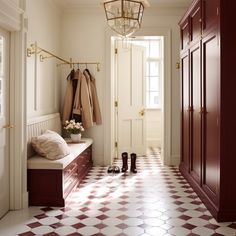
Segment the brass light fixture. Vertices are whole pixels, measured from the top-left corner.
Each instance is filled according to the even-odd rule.
[[[149,6],[148,0],[104,0],[102,1],[106,15],[107,22],[110,28],[114,31],[119,35],[123,37],[128,37],[131,35],[141,27],[142,18],[144,10],[144,8]]]

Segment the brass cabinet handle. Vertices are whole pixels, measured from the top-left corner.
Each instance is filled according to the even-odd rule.
[[[208,113],[203,107],[201,108],[200,109],[199,113],[202,114],[207,114]]]
[[[204,114],[204,109],[205,108],[201,107],[199,113],[200,114]]]
[[[6,124],[8,125],[4,125],[3,128],[10,129],[14,128],[14,126],[10,124]]]
[[[187,110],[188,111],[190,112],[193,111],[193,107],[191,106],[189,106]]]

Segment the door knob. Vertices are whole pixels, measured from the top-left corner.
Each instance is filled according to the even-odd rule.
[[[14,128],[14,126],[10,124],[6,124],[8,125],[4,125],[3,128],[10,129]]]
[[[138,113],[142,116],[146,115],[145,114],[145,109],[143,109]]]

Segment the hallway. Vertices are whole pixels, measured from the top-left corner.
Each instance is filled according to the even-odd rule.
[[[236,235],[236,223],[217,223],[185,180],[180,174],[177,167],[168,167],[161,164],[159,157],[159,153],[157,149],[149,149],[147,157],[139,157],[137,165],[138,170],[138,174],[131,174],[130,172],[117,174],[106,174],[107,167],[94,167],[79,188],[74,191],[69,197],[65,208],[48,208],[32,207],[28,209],[8,213],[0,222],[0,235],[8,236],[17,235],[27,236],[36,235],[71,235],[124,236],[128,235],[133,236],[139,235],[146,236],[151,235],[155,236],[168,235],[191,236],[200,235],[204,236],[213,235],[225,235],[230,236]],[[121,162],[119,159],[116,164],[121,167]]]

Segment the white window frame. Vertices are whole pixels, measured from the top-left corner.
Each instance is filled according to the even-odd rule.
[[[150,70],[150,62],[158,62],[160,63],[159,86],[159,91],[155,90],[150,90],[147,85],[146,94],[146,109],[151,109],[149,110],[157,109],[161,109],[162,107],[162,90],[163,72],[163,59],[164,61],[163,54],[163,39],[161,38],[159,39],[151,39],[147,40],[149,44],[149,51],[148,53],[149,57],[146,58],[146,64],[148,64],[149,68],[149,72]],[[150,43],[154,41],[159,41],[160,45],[160,49],[161,55],[158,57],[150,57],[150,44]],[[158,106],[150,106],[150,96],[151,92],[159,92],[159,103],[156,105]],[[146,81],[150,86],[150,78],[155,77],[159,77],[157,76],[151,76],[146,74]],[[147,81],[148,79],[149,81]]]

